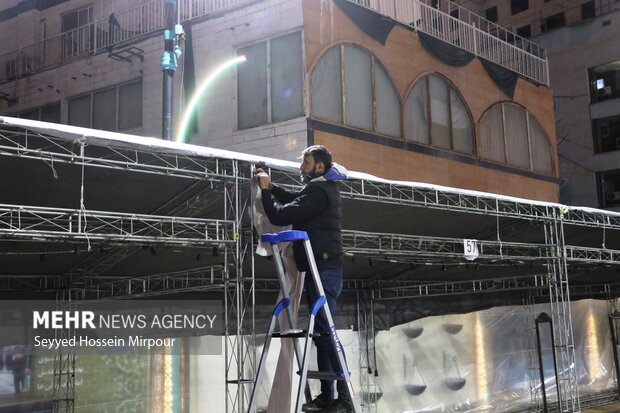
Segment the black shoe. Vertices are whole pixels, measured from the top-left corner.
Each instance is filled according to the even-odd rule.
[[[332,399],[326,394],[322,393],[310,402],[306,403],[302,406],[302,411],[307,412],[322,412],[326,408],[332,403]]]
[[[340,398],[335,400],[325,409],[320,412],[324,413],[354,413],[354,409],[351,401]]]

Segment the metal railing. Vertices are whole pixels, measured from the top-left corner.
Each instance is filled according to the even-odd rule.
[[[153,0],[142,5],[117,13],[107,16],[102,16],[94,22],[29,45],[23,46],[15,50],[0,55],[0,82],[6,82],[61,65],[74,59],[79,58],[112,49],[116,45],[136,39],[142,36],[162,30],[164,26],[164,0]],[[216,12],[220,13],[230,9],[257,0],[178,0],[179,14],[181,22],[206,16]]]
[[[540,83],[548,85],[548,71],[545,49],[447,0],[348,0],[387,16],[427,34],[493,62]],[[154,0],[142,5],[101,18],[92,23],[10,52],[0,56],[0,82],[9,81],[62,64],[72,59],[110,49],[117,45],[163,29],[164,21],[164,0]],[[255,0],[178,0],[180,21],[186,21],[229,9]]]
[[[467,51],[545,85],[549,84],[546,52],[544,48],[495,24],[472,12],[448,0],[348,0],[389,17],[403,24]]]
[[[163,29],[164,25],[164,8],[162,0],[155,0],[127,10],[117,14],[115,13],[111,15],[106,19],[99,20],[94,24],[96,28],[96,42],[95,49],[108,48],[120,43]]]

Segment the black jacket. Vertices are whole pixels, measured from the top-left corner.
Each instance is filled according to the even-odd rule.
[[[298,193],[290,192],[274,185],[272,190],[262,189],[262,201],[265,212],[272,224],[277,225],[292,225],[294,230],[306,231],[309,236],[318,269],[334,268],[343,267],[343,259],[341,225],[342,216],[341,209],[341,200],[337,182],[329,181],[314,181],[309,183]],[[295,242],[293,246],[295,260],[299,271],[309,271],[309,267],[302,242]]]

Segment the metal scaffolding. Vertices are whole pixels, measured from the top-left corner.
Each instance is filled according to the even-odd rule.
[[[376,331],[374,322],[373,299],[371,291],[362,291],[358,290],[356,295],[357,299],[357,319],[359,350],[360,376],[360,385],[362,405],[362,411],[369,413],[377,413],[377,403],[381,394],[374,378],[379,375],[376,363],[375,344]]]
[[[252,161],[196,154],[176,148],[113,140],[105,144],[100,140],[0,124],[0,154],[19,170],[20,162],[41,162],[55,176],[60,164],[75,171],[72,177],[80,188],[78,208],[7,204],[0,205],[0,236],[6,241],[71,245],[65,253],[76,248],[79,258],[61,274],[17,274],[0,277],[0,286],[5,291],[58,291],[60,303],[79,300],[131,298],[194,291],[209,291],[225,295],[226,412],[245,412],[255,366],[256,293],[277,293],[280,289],[277,280],[264,274],[255,274],[254,241],[246,216],[252,206],[249,191]],[[560,362],[561,411],[579,411],[580,402],[575,374],[575,360],[570,313],[570,296],[611,297],[620,293],[620,284],[603,281],[569,283],[569,266],[595,270],[620,267],[620,251],[605,246],[608,236],[620,230],[620,216],[596,210],[569,208],[549,203],[539,203],[430,186],[363,179],[343,182],[342,197],[355,205],[391,206],[436,212],[447,219],[456,213],[461,217],[482,217],[489,226],[471,234],[479,253],[473,262],[466,260],[464,238],[368,231],[348,228],[342,232],[346,257],[424,269],[413,278],[406,270],[402,275],[374,274],[369,277],[352,275],[344,280],[344,290],[356,293],[357,299],[362,389],[366,411],[376,411],[379,390],[375,382],[373,302],[448,295],[520,291],[529,305],[543,296],[551,302],[556,341],[554,350]],[[89,209],[84,196],[84,170],[88,168],[125,174],[143,174],[182,180],[173,196],[147,214]],[[142,275],[118,272],[117,265],[151,246],[165,246],[194,254],[209,255],[212,262],[195,263],[195,268]],[[72,411],[71,380],[75,379],[70,355],[59,355],[55,376],[54,403],[67,412]],[[289,188],[301,188],[297,171],[272,169],[273,182]],[[600,248],[593,242],[580,244],[579,237],[567,239],[565,229],[594,231],[603,242]],[[499,219],[524,225],[534,236],[513,240]],[[476,277],[477,266],[506,270],[506,276]],[[461,270],[461,280],[443,280],[431,274],[441,274],[447,269]],[[86,257],[77,245],[88,245]],[[539,405],[539,398],[532,392],[532,403]],[[533,379],[530,387],[534,393],[537,385]]]
[[[580,406],[575,359],[575,351],[570,306],[570,296],[563,223],[560,219],[550,222],[546,228],[546,239],[548,244],[553,246],[555,257],[548,260],[549,279],[549,291],[551,310],[552,326],[555,338],[554,351],[557,362],[557,375],[559,395],[558,405],[561,412],[580,412]]]

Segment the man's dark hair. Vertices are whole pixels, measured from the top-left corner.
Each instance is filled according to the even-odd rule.
[[[304,157],[308,155],[312,155],[315,163],[322,162],[325,167],[325,171],[329,170],[332,165],[332,156],[330,151],[325,146],[321,145],[314,145],[307,148],[303,151],[302,156]]]

